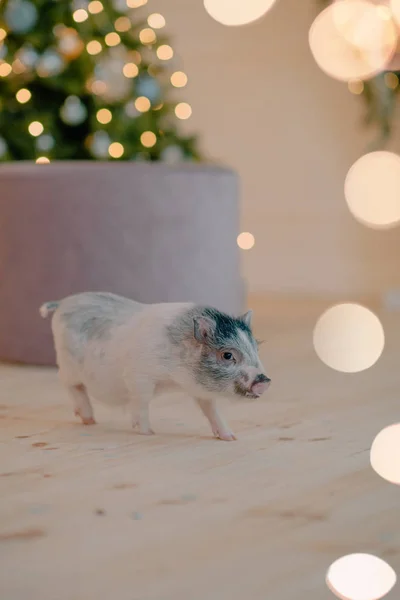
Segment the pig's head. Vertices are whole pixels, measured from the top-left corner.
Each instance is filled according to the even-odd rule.
[[[197,347],[197,358],[194,369],[196,382],[211,392],[219,393],[225,396],[253,399],[259,398],[269,386],[270,380],[267,376],[258,354],[258,343],[253,336],[251,329],[251,310],[241,317],[233,318],[212,308],[204,308],[200,314],[193,317],[193,330],[194,342]]]

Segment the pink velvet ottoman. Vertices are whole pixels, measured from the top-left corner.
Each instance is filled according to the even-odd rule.
[[[239,265],[239,252],[236,241],[238,230],[238,182],[234,171],[212,166],[185,165],[173,167],[159,163],[63,162],[41,165],[22,162],[0,166],[0,359],[33,364],[54,365],[54,354],[49,321],[40,319],[38,311],[41,303],[83,291],[110,291],[147,303],[174,301],[189,301],[208,304],[235,314],[244,310],[245,296]]]

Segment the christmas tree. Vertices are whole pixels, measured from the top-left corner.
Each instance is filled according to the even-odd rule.
[[[174,88],[183,88],[187,82],[187,75],[179,69],[172,49],[163,33],[165,19],[159,13],[149,14],[145,0],[0,0],[0,160],[34,160],[44,163],[55,159],[68,160],[110,159],[131,160],[164,160],[168,162],[200,159],[195,137],[186,137],[179,134],[179,120],[190,118],[192,107],[174,94]]]

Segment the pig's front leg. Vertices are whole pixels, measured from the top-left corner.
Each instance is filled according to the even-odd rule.
[[[197,398],[196,400],[200,407],[203,413],[208,420],[211,426],[213,434],[218,438],[225,441],[232,441],[237,439],[234,434],[219,413],[217,409],[216,402],[215,400]]]
[[[154,382],[146,380],[140,380],[128,387],[130,387],[132,407],[132,424],[134,428],[138,428],[139,433],[142,435],[153,435],[154,433],[150,425],[149,410],[149,405],[154,395],[155,386]]]

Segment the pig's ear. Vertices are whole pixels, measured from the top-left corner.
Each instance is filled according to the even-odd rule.
[[[250,310],[243,315],[239,317],[239,321],[240,320],[245,323],[246,326],[250,328],[252,320],[253,312],[254,311]]]
[[[210,342],[214,333],[215,325],[212,320],[211,320],[206,317],[196,317],[193,319],[194,325],[194,336],[197,341],[201,343],[206,344]]]

